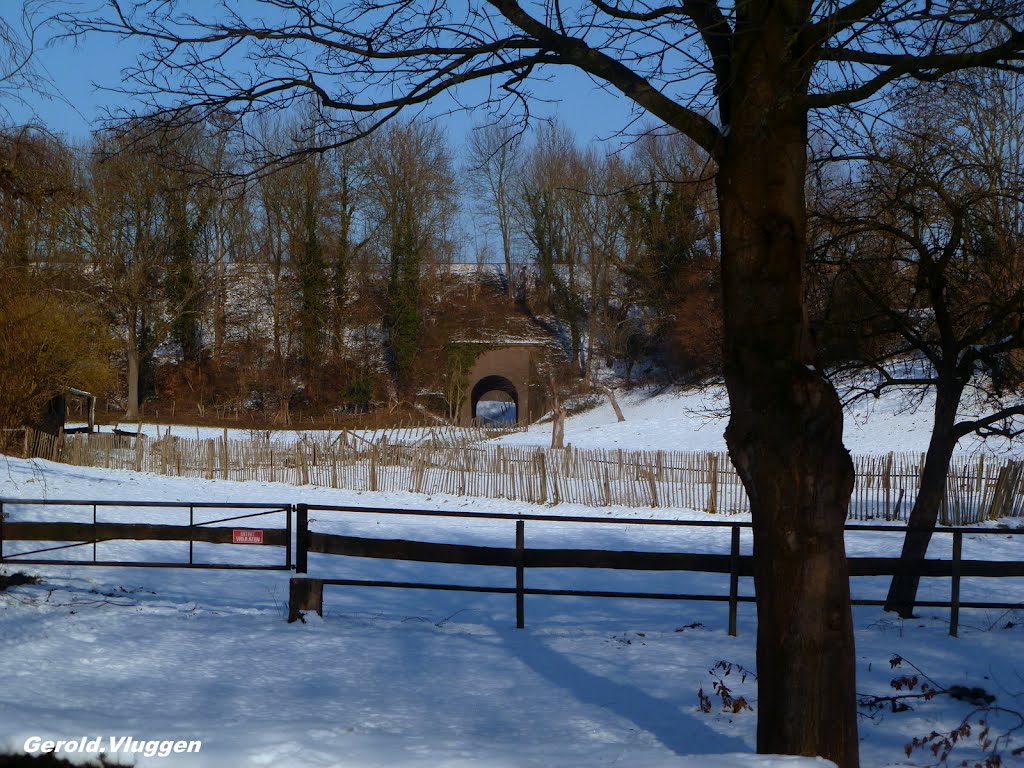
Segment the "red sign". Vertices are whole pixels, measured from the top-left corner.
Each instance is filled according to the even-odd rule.
[[[237,544],[264,544],[263,529],[233,529],[232,534],[232,543]]]

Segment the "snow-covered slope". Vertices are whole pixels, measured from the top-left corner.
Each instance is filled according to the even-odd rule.
[[[618,399],[627,421],[619,423],[610,404],[604,399],[592,410],[567,418],[565,441],[578,448],[603,448],[681,450],[688,451],[725,450],[724,432],[728,415],[728,402],[723,387],[711,387],[700,390],[647,392],[638,390],[619,394]],[[846,411],[844,423],[844,441],[848,449],[855,454],[880,454],[892,451],[926,451],[930,437],[934,397],[928,396],[915,408],[899,392],[890,392],[878,399],[868,398],[860,400]],[[985,451],[1001,454],[1024,455],[1024,439],[1011,443],[1001,439],[991,439],[984,443],[969,437],[962,440],[959,449],[964,452]],[[500,442],[522,444],[550,445],[551,424],[532,425],[526,433],[518,433],[500,438]]]

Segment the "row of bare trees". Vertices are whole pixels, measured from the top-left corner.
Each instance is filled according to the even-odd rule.
[[[588,386],[596,363],[656,361],[672,348],[676,370],[709,371],[717,358],[713,316],[717,288],[713,206],[699,153],[678,135],[650,135],[625,156],[582,147],[564,125],[552,122],[531,135],[515,134],[507,123],[478,127],[464,158],[458,157],[436,121],[398,121],[364,139],[260,171],[215,120],[174,127],[140,119],[117,131],[101,131],[80,147],[28,128],[6,133],[5,161],[40,189],[35,197],[12,185],[0,193],[4,265],[47,285],[58,271],[74,288],[77,301],[105,320],[106,334],[121,350],[114,355],[126,420],[135,420],[145,397],[167,394],[204,408],[225,403],[267,409],[285,421],[295,401],[326,405],[412,400],[417,392],[445,392],[435,360],[449,338],[474,334],[479,316],[526,315],[563,338],[572,367]],[[503,282],[504,296],[470,291],[481,306],[452,311],[459,264],[473,258],[464,229],[494,223],[503,263],[483,270]],[[282,154],[319,143],[320,119],[308,105],[284,119],[260,124],[255,131],[262,150]],[[695,312],[678,311],[695,295]],[[97,357],[110,354],[109,345],[97,343]]]

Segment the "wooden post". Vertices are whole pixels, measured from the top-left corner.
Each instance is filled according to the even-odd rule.
[[[655,479],[655,470],[652,469],[641,473],[646,476],[651,496],[651,506],[655,508],[659,506],[658,500],[657,487]]]
[[[516,525],[516,614],[517,628],[521,629],[525,627],[525,572],[525,524],[524,520],[517,520]]]
[[[893,463],[894,455],[891,450],[887,455],[885,464],[884,473],[882,477],[882,486],[884,491],[885,501],[885,508],[884,519],[888,521],[892,519],[891,514],[892,509],[891,502],[891,477],[893,469]]]
[[[733,525],[731,533],[730,570],[729,616],[728,635],[737,636],[738,581],[739,577],[740,537],[740,526]]]
[[[953,637],[958,637],[959,600],[961,573],[962,531],[954,531],[953,536],[952,569],[952,578],[950,603],[951,609],[949,634]]]
[[[212,438],[206,441],[207,449],[207,462],[206,475],[207,479],[214,479],[215,461],[215,442]]]
[[[718,453],[713,453],[709,455],[709,467],[708,471],[710,488],[709,492],[707,509],[706,511],[713,514],[717,512],[718,478]]]
[[[319,579],[313,579],[302,577],[292,577],[290,581],[289,601],[288,624],[300,619],[302,611],[316,611],[318,615],[323,616],[323,581]]]
[[[538,458],[540,477],[540,503],[546,503],[548,498],[547,479],[546,464],[545,455],[542,450],[537,453]]]
[[[224,427],[223,431],[222,446],[222,469],[221,473],[222,479],[227,480],[229,477],[229,471],[230,465],[228,447],[229,446],[228,431],[227,427]]]

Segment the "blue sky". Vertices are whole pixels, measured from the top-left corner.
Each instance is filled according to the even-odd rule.
[[[34,117],[52,131],[73,140],[84,140],[106,110],[126,106],[126,98],[112,91],[122,82],[122,70],[133,63],[138,48],[113,38],[96,36],[73,44],[68,41],[44,41],[35,60],[36,65],[52,83],[54,96],[46,100],[27,93],[28,106],[7,105],[16,124],[26,122]],[[532,114],[543,117],[558,116],[574,130],[581,141],[608,140],[611,148],[620,144],[617,134],[630,123],[630,110],[626,99],[602,91],[582,74],[572,69],[549,72],[553,79],[552,83],[537,83],[533,89],[540,98],[531,103]],[[483,116],[469,113],[458,113],[448,118],[451,134],[458,140],[475,121],[480,122]],[[0,16],[16,24],[20,14],[21,0],[0,0]],[[49,4],[49,12],[62,11],[66,3]]]

